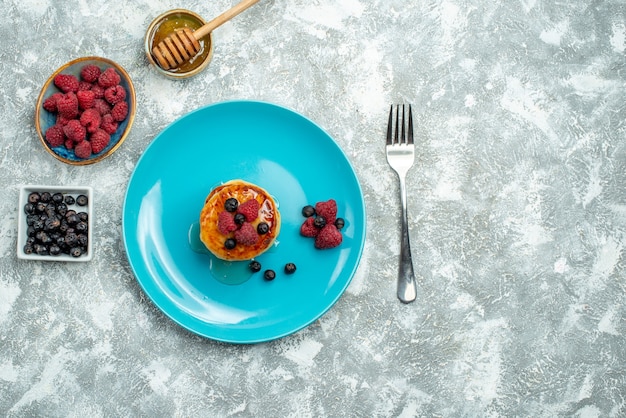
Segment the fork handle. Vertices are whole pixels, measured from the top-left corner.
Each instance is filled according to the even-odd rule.
[[[401,234],[400,261],[397,288],[397,296],[402,303],[409,303],[415,300],[417,295],[417,287],[414,272],[410,246],[408,222],[407,207],[407,198],[405,180],[403,176],[400,176],[400,188],[402,212],[401,225]]]

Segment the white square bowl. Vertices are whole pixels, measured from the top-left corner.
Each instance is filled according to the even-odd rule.
[[[85,262],[92,260],[93,255],[93,247],[92,243],[93,229],[93,191],[91,187],[84,186],[55,186],[33,185],[27,185],[20,188],[18,215],[17,255],[18,259],[48,261]],[[75,198],[80,195],[87,195],[87,205],[83,206],[79,206],[78,204],[68,205],[68,209],[72,209],[78,212],[86,212],[88,216],[87,225],[87,252],[78,257],[63,253],[56,255],[40,255],[35,253],[27,254],[24,250],[28,236],[27,216],[24,209],[28,201],[28,196],[33,192],[49,192],[50,194],[61,193],[64,195],[70,195]]]

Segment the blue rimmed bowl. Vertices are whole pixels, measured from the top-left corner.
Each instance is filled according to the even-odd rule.
[[[36,129],[41,143],[46,151],[59,160],[72,165],[86,165],[98,162],[114,153],[122,144],[128,135],[135,118],[136,108],[136,96],[134,86],[129,75],[123,67],[110,59],[93,56],[75,59],[58,68],[46,81],[40,93],[36,103],[35,120]],[[115,68],[121,78],[120,85],[127,91],[125,100],[128,106],[128,113],[126,119],[119,123],[117,130],[111,136],[110,142],[104,150],[86,159],[82,159],[76,156],[73,149],[68,149],[64,145],[53,147],[45,140],[45,132],[57,122],[57,113],[50,112],[43,108],[44,101],[51,96],[60,91],[54,83],[55,77],[59,74],[71,74],[80,79],[80,72],[83,67],[92,63],[97,66],[103,71],[111,67]]]

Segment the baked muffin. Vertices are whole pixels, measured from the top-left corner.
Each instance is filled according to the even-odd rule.
[[[233,261],[249,260],[263,253],[272,246],[280,231],[280,215],[276,203],[270,194],[264,189],[254,184],[237,179],[226,182],[210,191],[200,214],[200,239],[207,249],[217,257],[224,260]]]

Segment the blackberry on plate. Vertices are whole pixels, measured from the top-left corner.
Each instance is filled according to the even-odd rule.
[[[317,216],[314,221],[314,226],[317,228],[323,228],[326,224],[326,219],[322,216]]]
[[[225,201],[224,205],[224,209],[229,212],[235,212],[240,204],[236,198],[229,198]]]
[[[227,238],[224,243],[224,247],[227,249],[234,249],[236,245],[236,241],[232,238]]]
[[[314,216],[316,212],[314,207],[311,205],[307,205],[302,208],[302,215],[305,217],[309,217]]]
[[[269,231],[269,226],[266,222],[262,222],[257,225],[257,232],[259,235],[263,235],[268,233]]]
[[[290,262],[285,265],[284,270],[286,274],[293,274],[296,270],[296,266],[294,263]]]
[[[254,272],[256,272],[260,271],[262,267],[259,261],[254,260],[249,263],[249,269]]]

